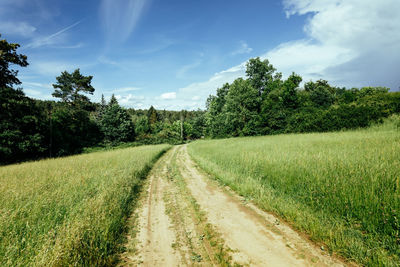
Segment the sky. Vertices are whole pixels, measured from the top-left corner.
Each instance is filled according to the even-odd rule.
[[[400,0],[232,0],[228,1],[216,0],[58,0],[0,0],[0,32],[7,41],[20,44],[19,52],[28,56],[29,66],[18,70],[24,92],[29,96],[38,99],[55,99],[51,96],[56,78],[63,71],[71,72],[79,67],[83,75],[92,75],[95,94],[89,98],[98,103],[103,93],[107,100],[114,93],[122,106],[138,109],[149,108],[152,104],[156,109],[179,110],[204,109],[206,99],[225,83],[240,77],[245,77],[245,65],[249,58],[258,57],[269,60],[285,78],[293,72],[300,74],[304,81],[326,79],[333,85],[342,87],[385,86],[396,92],[400,86],[400,29]]]

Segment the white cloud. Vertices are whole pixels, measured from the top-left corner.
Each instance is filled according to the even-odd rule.
[[[351,87],[356,86],[386,86],[396,90],[400,85],[400,77],[398,73],[400,66],[400,17],[396,14],[400,8],[400,1],[396,0],[286,0],[284,4],[287,16],[311,14],[304,27],[306,38],[284,43],[264,54],[260,55],[261,59],[267,59],[286,77],[293,71],[301,75],[304,81],[321,79],[325,79],[334,85]],[[177,96],[174,102],[174,109],[190,108],[194,96],[199,96],[193,108],[204,108],[205,102],[209,94],[215,94],[216,89],[227,82],[231,83],[234,79],[245,76],[245,62],[215,74],[208,81],[193,83],[178,90]]]
[[[190,64],[185,65],[178,70],[176,74],[176,77],[179,78],[185,78],[185,76],[188,71],[197,67],[201,64],[201,61],[199,60],[195,62]]]
[[[23,90],[25,91],[24,92],[29,96],[40,96],[41,94],[41,92],[37,90],[27,88]]]
[[[111,42],[122,42],[126,40],[130,35],[134,29],[144,10],[149,0],[102,0],[100,7],[100,17],[107,39]]]
[[[176,92],[167,92],[169,93],[165,93],[161,94],[160,98],[166,100],[171,100],[176,99]]]
[[[27,86],[37,88],[53,89],[52,85],[51,84],[47,84],[34,82],[23,82],[22,85],[23,87]]]
[[[56,76],[60,75],[62,71],[68,71],[70,72],[78,68],[79,68],[79,64],[71,64],[66,62],[50,61],[42,61],[38,62],[34,61],[30,64],[30,69],[35,73],[42,74],[40,75]]]
[[[241,41],[240,44],[240,46],[236,51],[232,52],[232,55],[245,54],[247,54],[253,51],[254,50],[250,47],[248,45],[245,41]]]
[[[29,24],[25,22],[0,22],[0,32],[5,34],[12,35],[17,35],[25,37],[29,37],[33,35],[36,30],[36,28]]]
[[[130,94],[124,96],[120,95],[117,95],[115,96],[121,105],[128,106],[128,107],[139,106],[137,105],[143,106],[145,98],[144,96],[138,96]]]
[[[55,33],[44,37],[39,37],[35,38],[32,42],[26,45],[25,48],[36,48],[48,45],[53,45],[63,40],[63,38],[62,34],[78,25],[79,23],[80,25],[81,21],[78,21],[67,27],[66,27]]]
[[[367,0],[287,0],[283,2],[288,16],[310,14],[311,16],[304,27],[307,38],[283,45],[279,49],[275,49],[265,55],[279,69],[283,68],[284,73],[290,67],[295,71],[301,74],[306,78],[314,78],[321,77],[338,85],[349,86],[381,85],[396,89],[400,84],[400,78],[397,72],[400,66],[400,54],[396,51],[400,51],[400,17],[397,13],[400,8],[400,0],[385,0],[379,1]]]
[[[344,47],[329,45],[321,45],[313,43],[311,40],[301,40],[282,44],[260,57],[263,59],[267,59],[281,72],[287,75],[293,71],[301,74],[304,80],[327,78],[324,72],[327,66],[336,66],[347,62],[356,56],[351,50]]]
[[[109,92],[116,93],[120,93],[134,91],[141,90],[141,88],[135,87],[123,87],[121,88],[116,89],[107,91]]]
[[[54,90],[53,86],[50,84],[34,82],[28,82],[24,81],[23,80],[22,85],[23,90],[27,96],[34,98],[40,99],[44,99],[48,100],[51,99],[55,100],[54,99],[51,94]]]

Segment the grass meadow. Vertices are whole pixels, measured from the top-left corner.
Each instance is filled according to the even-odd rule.
[[[372,266],[400,266],[400,117],[392,117],[383,124],[366,129],[352,131],[328,133],[296,134],[214,140],[202,140],[191,143],[188,148],[191,156],[201,167],[221,183],[229,186],[234,190],[260,207],[277,215],[285,220],[329,251],[334,252],[360,264]]]
[[[79,155],[56,159],[52,159],[0,167],[0,266],[68,266],[109,265],[114,264],[116,259],[115,255],[121,248],[126,219],[130,213],[136,194],[140,189],[141,182],[157,158],[168,149],[169,145],[153,145]]]

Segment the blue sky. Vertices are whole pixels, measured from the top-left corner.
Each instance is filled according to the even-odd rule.
[[[326,79],[334,85],[352,87],[383,85],[398,91],[400,84],[398,72],[400,60],[400,17],[397,13],[400,8],[400,0],[280,0],[274,1],[258,0],[204,1],[186,0],[90,0],[86,1],[18,0],[0,0],[0,32],[7,41],[21,43],[20,52],[28,55],[29,67],[20,70],[19,76],[26,94],[34,98],[51,99],[55,77],[65,70],[72,71],[79,67],[84,75],[93,75],[93,85],[96,90],[92,100],[98,102],[102,93],[109,98],[113,92],[124,107],[147,108],[152,105],[160,109],[191,109],[204,108],[206,98],[225,82],[232,82],[235,78],[244,76],[245,62],[252,57],[267,58],[285,76],[293,71],[303,76],[304,80]]]

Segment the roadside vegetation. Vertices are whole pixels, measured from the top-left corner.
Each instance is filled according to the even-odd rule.
[[[0,167],[0,266],[30,266],[34,265],[51,266],[89,266],[110,265],[116,262],[116,253],[121,252],[121,245],[127,216],[129,216],[144,179],[154,163],[169,147],[168,145],[154,145],[93,153],[56,159],[52,159]]]
[[[344,132],[280,135],[264,137],[252,137],[197,141],[190,144],[188,148],[191,156],[202,168],[211,174],[221,183],[230,187],[265,210],[272,212],[283,218],[299,230],[308,234],[311,239],[321,243],[321,249],[334,252],[363,265],[376,266],[398,266],[400,262],[400,164],[400,116],[391,116],[384,124],[365,129]]]

